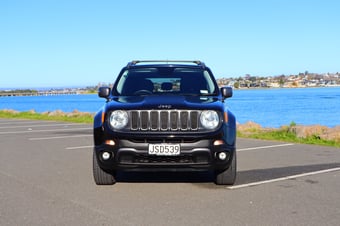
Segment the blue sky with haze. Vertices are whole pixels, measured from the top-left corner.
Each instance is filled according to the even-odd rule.
[[[212,70],[217,78],[224,77],[237,77],[249,74],[254,76],[287,75],[306,71],[319,73],[328,72],[340,72],[340,1],[332,0],[248,0],[231,1],[227,0],[205,1],[178,0],[166,1],[146,0],[142,1],[106,0],[91,1],[41,0],[0,0],[0,88],[21,87],[31,88],[38,87],[87,86],[95,85],[99,82],[113,82],[120,70],[128,61],[136,59],[198,59],[204,61]]]

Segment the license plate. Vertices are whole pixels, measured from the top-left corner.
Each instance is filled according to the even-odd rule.
[[[152,155],[165,156],[175,156],[180,154],[180,145],[178,144],[149,144],[148,149],[148,154]]]

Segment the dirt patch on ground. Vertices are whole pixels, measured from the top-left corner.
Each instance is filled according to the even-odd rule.
[[[295,133],[297,137],[301,138],[312,137],[317,137],[326,140],[334,140],[338,142],[340,141],[340,126],[337,126],[333,128],[325,127],[327,126],[317,125],[306,126],[300,125],[295,125],[297,126],[292,126],[290,129]]]
[[[64,112],[60,110],[56,110],[54,111],[50,111],[41,113],[44,115],[53,116],[65,116],[70,117],[87,116],[94,116],[94,114],[93,113],[85,112],[81,112],[77,110],[75,110],[71,112]]]
[[[257,132],[261,132],[278,130],[282,130],[282,129],[295,133],[297,137],[301,138],[316,137],[325,140],[333,140],[339,142],[340,142],[340,125],[332,128],[320,125],[312,125],[308,126],[300,125],[282,126],[282,127],[278,129],[272,128],[263,128],[261,125],[250,121],[243,124],[238,124],[237,127],[238,131],[239,131],[244,134],[249,134]]]

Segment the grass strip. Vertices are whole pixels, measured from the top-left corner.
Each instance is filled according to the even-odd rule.
[[[340,147],[340,143],[339,141],[322,139],[318,136],[315,135],[304,138],[300,138],[296,136],[296,134],[288,129],[284,128],[279,128],[281,129],[263,130],[259,130],[243,133],[245,132],[237,132],[238,137],[247,138],[259,139],[264,140],[271,140],[288,142],[306,144],[321,145],[325,146]]]
[[[0,110],[0,118],[17,119],[24,119],[39,120],[60,121],[70,122],[81,123],[85,123],[89,124],[93,123],[93,116],[95,116],[91,113],[86,113],[75,111],[74,111],[70,113],[65,113],[60,111],[46,112],[42,113],[38,113],[32,110],[31,111],[27,111],[21,112],[10,110]]]

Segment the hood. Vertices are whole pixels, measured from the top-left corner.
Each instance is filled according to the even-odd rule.
[[[134,96],[114,97],[107,105],[108,110],[115,109],[124,109],[128,110],[137,109],[220,109],[223,104],[217,97],[193,96],[179,96],[163,95],[155,96],[149,95],[151,96]]]

